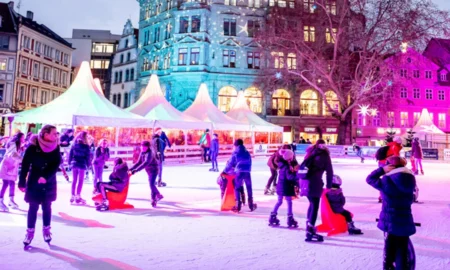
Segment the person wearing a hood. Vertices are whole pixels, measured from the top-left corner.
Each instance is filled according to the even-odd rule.
[[[108,146],[108,141],[105,139],[101,139],[99,143],[99,145],[95,151],[93,164],[94,172],[94,194],[100,191],[97,188],[97,183],[102,182],[103,171],[106,163],[110,158],[110,154]]]
[[[85,176],[86,171],[89,167],[91,163],[92,157],[89,145],[86,131],[82,131],[76,136],[75,143],[72,147],[69,154],[69,163],[72,167],[73,174],[72,191],[71,189],[72,195],[70,201],[70,203],[76,202],[78,204],[86,204],[85,200],[81,198],[81,194]]]
[[[160,187],[165,187],[166,183],[162,181],[163,163],[165,146],[163,146],[164,143],[161,136],[162,132],[161,128],[156,128],[152,140],[152,144],[153,146],[154,144],[157,157],[158,167],[158,177],[157,186]]]
[[[378,164],[379,167],[384,167],[386,164],[388,158],[394,156],[400,156],[400,152],[402,149],[402,139],[400,136],[396,136],[396,137],[387,140],[387,146],[389,147],[386,155],[386,159],[382,160],[379,161]],[[381,203],[382,201],[382,197],[380,192],[380,195],[378,199],[378,202]]]
[[[219,145],[218,134],[214,134],[211,142],[210,149],[210,156],[212,164],[212,168],[208,171],[218,172],[219,171],[218,168],[217,158],[219,153]]]
[[[264,195],[274,195],[276,191],[277,187],[278,169],[279,160],[282,156],[282,152],[286,150],[286,149],[291,150],[292,150],[292,146],[288,144],[284,144],[280,149],[272,154],[269,158],[267,164],[269,167],[271,174],[269,178],[264,191]],[[273,188],[271,190],[270,188],[272,184]]]
[[[18,208],[18,204],[14,201],[15,191],[15,184],[17,181],[19,171],[19,167],[22,160],[23,146],[25,141],[25,137],[24,133],[19,132],[13,136],[11,140],[7,144],[7,148],[2,160],[0,164],[0,177],[3,181],[3,185],[0,192],[0,211],[9,211],[9,208],[4,204],[3,199],[7,189],[9,186],[9,202],[8,206],[14,209]]]
[[[253,197],[251,176],[252,162],[251,156],[245,147],[242,139],[237,139],[234,143],[235,149],[231,157],[228,161],[223,173],[229,172],[233,169],[236,174],[235,181],[235,192],[236,204],[231,211],[236,212],[240,212],[242,204],[240,193],[240,191],[243,186],[244,182],[246,186],[248,198],[248,205],[251,212],[257,209],[257,204],[253,203]]]
[[[34,237],[35,228],[39,206],[42,208],[43,228],[43,234],[45,242],[50,242],[52,238],[50,230],[52,211],[52,202],[56,200],[57,194],[57,183],[56,174],[61,161],[60,151],[59,147],[56,127],[49,125],[45,125],[41,130],[38,136],[33,136],[30,140],[30,145],[26,150],[22,162],[22,168],[19,174],[19,181],[18,186],[21,191],[25,192],[25,201],[30,204],[27,217],[27,232],[24,242],[25,246],[29,245]]]
[[[101,211],[105,211],[109,209],[109,203],[107,197],[106,191],[118,193],[122,192],[128,184],[129,180],[128,168],[127,163],[120,158],[116,158],[114,162],[114,167],[112,172],[109,177],[110,182],[97,182],[97,189],[101,193],[103,201],[98,207],[97,205],[97,210]]]
[[[415,164],[415,172],[414,170],[415,175],[418,175],[419,173],[419,168],[420,166],[420,171],[423,176],[424,173],[422,163],[423,156],[423,152],[422,147],[419,141],[419,138],[415,137],[413,141],[412,146],[411,156],[415,157],[414,158]]]
[[[411,208],[414,198],[414,191],[416,184],[416,180],[412,172],[406,167],[407,161],[399,156],[388,157],[386,166],[379,168],[371,173],[367,178],[367,183],[382,193],[382,209],[379,217],[378,228],[385,233],[385,239],[383,269],[394,269],[394,262],[396,264],[395,269],[411,269],[408,266],[408,247],[409,237],[414,234],[416,231]]]
[[[149,182],[151,191],[152,207],[157,207],[157,202],[164,198],[160,193],[156,186],[156,179],[158,175],[159,165],[159,157],[157,154],[157,150],[153,140],[151,144],[149,141],[143,141],[141,144],[141,152],[137,163],[132,166],[129,173],[132,175],[144,169],[148,175]]]
[[[315,226],[319,210],[320,200],[323,190],[324,183],[322,178],[324,173],[326,172],[326,188],[329,189],[332,187],[333,171],[330,154],[323,139],[318,139],[316,144],[308,148],[307,152],[301,167],[302,170],[304,166],[308,168],[308,171],[305,179],[307,183],[306,193],[309,203],[309,207],[307,212],[306,241],[310,241],[313,239],[319,241],[323,241],[323,237],[317,234]]]

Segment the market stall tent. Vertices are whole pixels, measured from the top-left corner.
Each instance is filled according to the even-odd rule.
[[[442,134],[440,135],[446,134],[442,131],[434,124],[428,111],[425,107],[421,113],[421,115],[417,123],[413,128],[413,130],[416,134],[427,135],[437,135]]]
[[[183,114],[203,121],[212,123],[213,129],[218,130],[243,131],[249,131],[252,129],[247,125],[231,118],[223,113],[215,106],[210,97],[208,91],[206,84],[202,83],[197,94],[196,98],[193,103]]]
[[[76,78],[71,86],[61,95],[52,101],[38,108],[21,112],[15,115],[14,123],[15,125],[36,123],[34,124],[47,124],[73,126],[120,127],[139,127],[150,126],[151,122],[138,115],[123,110],[111,103],[101,92],[95,84],[88,62],[83,62],[78,73]]]
[[[236,100],[232,108],[226,115],[233,119],[246,124],[246,125],[250,126],[253,131],[268,132],[283,132],[283,127],[278,126],[268,122],[264,120],[257,115],[249,108],[246,100],[243,91],[240,91]]]

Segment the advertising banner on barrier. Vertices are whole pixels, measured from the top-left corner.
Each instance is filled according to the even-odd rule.
[[[344,156],[345,154],[345,146],[337,145],[327,145],[328,150],[329,149],[331,156]]]
[[[449,161],[450,161],[450,149],[444,149],[443,152],[443,156],[444,160]]]
[[[305,155],[306,153],[306,149],[312,145],[310,144],[298,144],[297,143],[296,148],[295,154],[298,155]]]
[[[364,157],[374,157],[375,155],[375,154],[380,147],[376,146],[360,146],[361,148],[363,158]],[[355,151],[353,151],[353,146],[347,146],[347,155],[351,157],[355,157],[357,156]]]
[[[266,144],[256,144],[254,147],[254,154],[257,155],[266,155],[268,152],[268,145]]]
[[[439,153],[438,149],[433,149],[423,148],[422,150],[423,154],[423,158],[425,159],[429,159],[438,160],[439,158]],[[405,156],[406,158],[410,158],[411,154],[411,151],[407,151],[409,152],[405,152]]]

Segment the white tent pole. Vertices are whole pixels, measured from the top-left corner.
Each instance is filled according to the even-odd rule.
[[[119,147],[119,140],[120,128],[118,127],[116,127],[115,142],[115,146],[116,148]]]
[[[187,140],[187,132],[188,132],[187,130],[183,130],[184,138],[184,160],[186,160],[187,156],[188,143]]]

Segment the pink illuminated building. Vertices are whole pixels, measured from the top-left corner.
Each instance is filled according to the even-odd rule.
[[[415,49],[405,47],[395,55],[387,59],[387,63],[391,65],[394,77],[392,82],[393,92],[392,102],[387,110],[383,110],[375,111],[370,109],[378,109],[376,105],[371,105],[367,114],[361,113],[355,110],[353,118],[354,127],[353,134],[357,143],[361,145],[380,145],[386,137],[387,131],[394,130],[398,135],[403,135],[416,124],[420,117],[420,113],[424,107],[428,109],[435,125],[445,132],[450,133],[450,118],[449,114],[450,106],[450,73],[448,76],[448,69],[442,66],[414,50]]]

